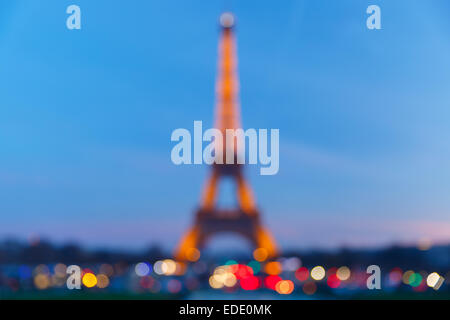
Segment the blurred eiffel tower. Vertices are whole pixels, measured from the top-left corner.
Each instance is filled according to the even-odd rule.
[[[237,164],[236,157],[236,137],[231,141],[223,141],[222,146],[222,155],[225,160],[227,150],[234,151],[235,159],[234,164],[213,164],[211,174],[205,186],[200,206],[195,216],[194,224],[182,238],[174,254],[175,259],[182,261],[194,261],[199,258],[201,249],[210,237],[220,232],[234,232],[248,239],[259,252],[260,256],[270,258],[277,255],[277,247],[271,235],[262,225],[259,211],[256,207],[252,192],[242,173],[242,165]],[[238,79],[236,69],[237,62],[236,55],[236,47],[234,33],[235,17],[230,13],[225,13],[220,16],[221,36],[219,47],[219,60],[218,64],[219,72],[216,84],[216,122],[215,127],[221,131],[225,140],[225,129],[241,129],[238,95]],[[233,210],[224,210],[216,207],[217,186],[220,180],[226,177],[233,179],[237,186],[238,207]],[[230,146],[235,150],[230,150]]]

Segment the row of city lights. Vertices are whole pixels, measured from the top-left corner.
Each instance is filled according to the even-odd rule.
[[[315,281],[320,281],[327,277],[327,285],[332,288],[337,288],[344,282],[350,279],[352,272],[346,265],[339,268],[330,268],[327,272],[323,266],[315,266],[310,271],[305,267],[301,267],[301,260],[295,257],[262,263],[267,257],[266,251],[260,248],[255,250],[254,255],[255,260],[246,265],[241,265],[232,260],[228,261],[225,266],[220,266],[215,269],[209,280],[209,284],[213,289],[230,288],[235,287],[238,282],[244,290],[255,290],[261,286],[260,281],[255,275],[261,271],[265,272],[268,276],[265,281],[267,287],[275,290],[280,293],[288,294],[292,292],[294,288],[294,283],[290,280],[283,280],[279,275],[284,271],[289,271],[294,272],[295,278],[301,282],[306,282],[309,278]],[[417,273],[411,270],[402,273],[399,268],[395,268],[389,274],[389,280],[392,285],[398,285],[400,281],[396,279],[402,279],[404,284],[410,285],[414,288],[422,288],[426,285],[436,289],[436,285],[444,279],[438,273],[434,272],[427,275],[425,272]],[[169,259],[158,261],[153,265],[153,270],[155,274],[168,276],[175,275],[183,275],[186,271],[186,264]],[[135,269],[136,274],[141,277],[149,275],[152,270],[151,264],[144,262],[136,264]],[[315,291],[314,281],[305,283],[304,289],[305,293],[310,293]],[[367,275],[360,274],[358,279],[361,284],[365,284]]]
[[[209,279],[210,286],[215,289],[234,287],[239,281],[241,288],[245,290],[254,290],[261,287],[260,279],[254,275],[259,272],[260,268],[257,263],[246,265],[241,265],[232,260],[227,265],[217,267]],[[427,275],[409,270],[403,273],[397,268],[388,273],[391,284],[396,285],[402,282],[415,288],[426,285],[430,287],[435,288],[442,278],[438,273],[434,272]],[[150,263],[142,262],[135,265],[135,273],[140,277],[148,276],[152,270],[158,275],[183,275],[186,269],[186,265],[170,259],[158,261],[152,267]],[[60,287],[65,284],[66,275],[65,271],[66,266],[62,264],[57,264],[54,269],[54,273],[50,274],[48,267],[44,265],[37,266],[34,271],[34,283],[37,288],[43,290],[52,286]],[[279,275],[282,271],[282,264],[277,261],[272,261],[265,264],[264,270],[267,275],[264,282],[266,287],[274,290],[281,294],[290,294],[294,289],[294,283],[290,280],[283,280]],[[109,286],[110,281],[108,275],[101,273],[96,275],[89,269],[83,269],[82,282],[85,287],[90,288],[96,287],[105,288]],[[306,267],[300,267],[295,272],[295,278],[301,282],[305,282],[310,278],[315,281],[321,281],[326,277],[327,273],[324,267],[316,266],[309,271]],[[351,275],[350,269],[345,266],[338,268],[329,268],[328,273],[327,284],[332,288],[338,288],[341,282],[349,279]],[[305,293],[315,292],[315,286],[309,281],[304,287]],[[112,276],[112,267],[108,265],[103,265],[104,271]],[[174,282],[170,287],[178,288],[182,283]],[[149,286],[145,281],[140,284],[144,287]],[[180,290],[169,290],[177,292]]]
[[[245,290],[255,290],[261,288],[260,278],[255,275],[251,267],[247,265],[231,264],[217,267],[209,279],[210,286],[214,289],[230,288],[235,286],[239,279],[241,288]],[[338,268],[330,268],[327,272],[323,266],[316,266],[309,271],[306,267],[300,267],[295,272],[295,278],[301,282],[305,282],[302,287],[305,294],[314,294],[318,286],[313,282],[318,282],[327,277],[327,285],[331,288],[338,288],[342,282],[349,280],[351,276],[351,272],[349,268],[345,266]],[[400,278],[403,283],[411,286],[416,289],[420,288],[424,289],[427,286],[438,290],[444,279],[444,278],[435,272],[429,274],[417,273],[411,270],[401,273],[400,269],[396,268],[390,272],[389,277],[391,284],[397,285],[401,281],[391,281],[400,272]],[[294,290],[294,283],[290,280],[284,280],[279,276],[281,269],[277,262],[268,262],[265,269],[268,275],[264,279],[264,284],[266,288],[272,289],[281,294],[291,294]],[[360,280],[366,280],[365,277],[360,277]],[[307,280],[310,278],[315,281]]]
[[[229,289],[239,287],[245,290],[254,290],[265,287],[276,291],[281,294],[289,294],[293,292],[295,287],[294,281],[298,280],[302,285],[304,293],[313,294],[317,289],[316,282],[326,279],[326,284],[331,288],[337,288],[346,284],[359,283],[362,287],[365,283],[367,275],[359,271],[353,272],[347,267],[331,268],[327,270],[322,266],[316,266],[310,269],[300,265],[301,261],[298,257],[284,258],[274,261],[266,261],[265,251],[257,249],[254,253],[254,260],[247,264],[240,264],[233,260],[228,261],[225,265],[216,267],[209,278],[209,286],[215,289]],[[147,262],[141,262],[134,265],[134,272],[139,278],[139,285],[145,289],[150,289],[154,292],[158,292],[161,286],[157,280],[149,275],[153,273],[158,276],[181,276],[186,274],[188,268],[187,264],[169,259],[156,261],[153,265]],[[67,278],[66,265],[59,263],[52,267],[45,265],[39,265],[32,269],[27,266],[19,266],[19,275],[21,279],[32,278],[34,285],[37,289],[43,290],[53,287],[63,287]],[[427,286],[437,290],[442,285],[444,278],[436,272],[428,273],[423,271],[417,272],[410,270],[404,272],[398,268],[394,268],[389,273],[387,278],[391,286],[397,286],[402,283],[410,286],[416,291],[424,291]],[[107,288],[110,284],[111,277],[126,274],[128,266],[101,264],[98,274],[89,269],[82,269],[82,284],[88,288]],[[169,279],[167,286],[168,292],[177,293],[184,287],[189,290],[196,287],[199,283],[191,277],[190,282],[183,284],[179,279]],[[195,270],[197,267],[199,274],[206,271],[206,265],[203,261],[189,265]],[[289,279],[283,279],[280,275],[284,272],[292,272],[295,278]],[[267,276],[257,276],[260,272]]]
[[[62,287],[66,284],[67,274],[66,275],[67,266],[61,263],[57,263],[53,269],[53,274],[47,265],[38,265],[33,271],[33,282],[36,288],[40,290],[44,290],[53,287]],[[110,277],[114,273],[112,266],[104,264],[99,268],[102,273],[94,274],[93,270],[87,269],[82,270],[81,279],[82,284],[87,288],[91,288],[95,287],[103,289],[108,287],[110,283]]]

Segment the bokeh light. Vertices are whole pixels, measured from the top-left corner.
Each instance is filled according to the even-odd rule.
[[[151,276],[143,276],[145,277],[141,277],[139,283],[142,288],[147,289],[152,288],[155,281]]]
[[[349,279],[351,275],[351,272],[349,268],[345,266],[343,266],[339,268],[336,273],[337,278],[342,281],[345,281]]]
[[[318,281],[322,280],[325,276],[326,273],[324,268],[321,266],[315,266],[311,271],[311,278],[317,281]]]
[[[256,274],[260,272],[261,268],[261,264],[257,261],[250,261],[252,262],[248,263],[248,266],[253,270],[253,274]]]
[[[232,287],[236,285],[237,281],[237,280],[236,276],[232,273],[228,272],[230,273],[227,273],[223,282],[226,287]]]
[[[108,287],[110,282],[108,276],[104,274],[98,274],[97,277],[97,287],[103,289]]]
[[[167,287],[168,291],[173,294],[179,293],[181,291],[182,287],[182,285],[180,281],[176,279],[172,279],[168,282]]]
[[[311,281],[307,281],[303,286],[303,292],[307,295],[312,295],[316,292],[317,288],[317,286],[315,282]]]
[[[239,264],[238,266],[237,264],[237,268],[232,266],[232,269],[230,270],[236,270],[232,273],[234,273],[238,279],[244,279],[250,276],[253,276],[253,269],[246,265]]]
[[[189,248],[186,253],[186,257],[190,262],[194,262],[198,261],[201,255],[199,250],[196,248]]]
[[[240,284],[242,289],[247,290],[257,290],[260,284],[258,277],[252,275],[250,276],[249,276],[240,280]]]
[[[409,284],[413,287],[419,287],[422,282],[423,278],[421,274],[419,273],[412,273],[409,278]]]
[[[211,287],[211,288],[215,289],[219,289],[223,287],[224,286],[223,282],[217,281],[215,277],[213,276],[215,275],[213,275],[209,277],[209,283]]]
[[[299,258],[295,257],[292,257],[285,259],[282,264],[282,269],[286,271],[294,272],[295,271],[300,267],[301,267],[301,261]]]
[[[429,287],[435,287],[438,282],[440,278],[440,275],[438,273],[434,272],[427,276],[426,282]]]
[[[135,269],[135,273],[140,277],[141,277],[145,276],[149,274],[151,269],[150,268],[149,264],[144,262],[139,262],[141,263],[136,264]]]
[[[331,274],[327,279],[327,285],[331,288],[335,288],[339,287],[341,281],[340,280],[337,275],[338,274]]]
[[[295,273],[295,277],[300,281],[302,282],[307,280],[309,277],[309,270],[305,267],[300,267]]]
[[[259,262],[262,262],[266,260],[268,256],[268,253],[266,249],[264,248],[258,248],[254,250],[253,255],[254,259]]]
[[[26,265],[21,265],[18,270],[19,277],[22,279],[30,279],[32,276],[32,271],[30,267]]]
[[[402,280],[402,270],[399,268],[393,268],[389,274],[389,281],[391,285],[397,286]]]
[[[33,274],[36,275],[40,274],[49,275],[50,273],[48,266],[44,264],[39,264],[41,265],[36,266],[34,270],[33,269]]]
[[[282,281],[282,279],[280,276],[276,275],[270,275],[265,278],[264,283],[267,288],[274,290],[276,290],[276,286],[278,282]]]
[[[413,272],[415,271],[409,270],[405,272],[402,277],[402,282],[407,285],[411,284],[410,283],[410,280],[411,276],[415,273]]]
[[[50,281],[49,277],[45,274],[39,274],[34,277],[34,284],[36,288],[40,290],[44,290],[48,288],[50,285]]]
[[[65,277],[66,275],[67,266],[65,264],[59,263],[54,266],[54,274],[58,277]]]
[[[281,273],[282,271],[282,267],[280,262],[276,261],[271,261],[273,262],[268,262],[265,266],[265,272],[270,275],[277,275]]]
[[[280,294],[290,294],[293,292],[294,288],[294,283],[290,280],[282,280],[277,283],[275,289],[276,287],[276,291]]]
[[[97,280],[96,276],[92,273],[85,273],[82,278],[82,281],[83,283],[86,287],[91,288],[97,285]]]
[[[166,270],[167,272],[167,267],[165,263],[166,262],[160,261],[156,261],[153,266],[153,269],[156,274],[161,275],[165,274]]]
[[[109,277],[112,277],[114,274],[114,268],[109,264],[101,264],[99,269],[100,273],[105,275]]]
[[[167,275],[172,275],[176,272],[177,266],[176,262],[174,260],[170,259],[166,259],[164,260],[163,261],[163,265],[165,265],[165,269],[164,274]]]

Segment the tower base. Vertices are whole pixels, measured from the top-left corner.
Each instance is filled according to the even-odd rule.
[[[213,236],[220,233],[224,233],[228,232],[237,234],[247,239],[253,245],[255,249],[260,248],[265,249],[268,258],[272,258],[277,255],[277,249],[274,241],[271,235],[262,225],[260,221],[260,216],[258,212],[246,213],[241,210],[218,210],[216,209],[212,211],[198,210],[195,217],[195,221],[193,226],[183,237],[175,253],[175,259],[182,261],[195,261],[198,257],[198,252],[203,249],[208,240]]]

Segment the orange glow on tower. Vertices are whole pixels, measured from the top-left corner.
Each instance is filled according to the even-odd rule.
[[[271,234],[261,225],[259,212],[255,204],[253,193],[243,175],[242,170],[242,165],[238,164],[236,160],[237,155],[238,137],[227,138],[226,129],[241,129],[239,97],[239,83],[237,73],[236,43],[234,34],[235,18],[231,13],[225,13],[220,16],[221,32],[219,47],[218,74],[216,84],[215,127],[222,132],[224,142],[216,143],[216,156],[223,157],[223,164],[212,164],[212,172],[205,185],[199,209],[195,217],[194,226],[185,234],[175,252],[175,258],[179,260],[191,260],[190,256],[193,251],[201,249],[209,237],[220,232],[235,232],[249,239],[256,249],[261,248],[266,252],[269,258],[277,255],[277,249]],[[238,206],[237,210],[219,210],[216,206],[218,184],[223,177],[228,177],[234,180],[236,184]],[[232,151],[235,158],[234,164],[226,164],[226,155]]]

